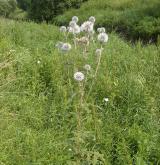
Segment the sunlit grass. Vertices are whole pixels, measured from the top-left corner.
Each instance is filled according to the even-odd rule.
[[[28,23],[24,22],[18,23],[18,22],[1,19],[0,22],[0,134],[0,164],[13,164],[17,165],[26,164],[54,164],[58,165],[65,164],[72,164],[72,158],[74,157],[73,144],[73,137],[76,124],[76,113],[74,108],[77,101],[75,98],[78,84],[74,82],[73,75],[72,62],[68,64],[68,56],[60,54],[55,47],[56,41],[62,39],[58,29],[52,25]],[[86,106],[84,117],[84,123],[87,130],[83,130],[87,143],[84,147],[88,150],[101,153],[104,157],[106,165],[111,164],[115,165],[124,164],[153,164],[159,164],[160,157],[159,110],[160,106],[159,102],[160,98],[159,92],[160,88],[160,75],[159,77],[160,66],[159,47],[154,45],[149,45],[144,47],[141,43],[137,43],[133,46],[125,42],[112,32],[109,36],[109,41],[104,50],[102,57],[102,63],[99,69],[96,82],[88,99],[91,104]],[[93,118],[91,117],[93,105],[97,122],[97,132],[99,140],[95,141],[94,136],[95,130]],[[84,64],[77,55],[82,53],[73,50],[69,58],[78,61],[76,65]],[[91,48],[89,61],[93,63],[93,68],[95,68],[94,61],[97,44]],[[107,104],[102,100],[106,97],[110,99]],[[88,152],[88,155],[93,154]]]

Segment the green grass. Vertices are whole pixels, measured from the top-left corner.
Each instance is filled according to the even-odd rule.
[[[95,69],[95,59],[94,52],[98,44],[91,48],[90,57],[87,62],[82,61],[80,56],[81,52],[72,50],[70,55],[63,55],[57,51],[54,45],[59,40],[63,39],[56,26],[23,22],[18,22],[0,19],[0,152],[0,164],[5,165],[70,165],[75,156],[73,137],[76,129],[76,114],[75,109],[78,99],[77,93],[78,85],[73,79],[73,62],[81,71],[85,63],[91,64],[92,68]],[[102,154],[105,160],[103,164],[110,165],[126,165],[130,164],[143,165],[149,164],[156,165],[160,165],[160,129],[159,125],[160,107],[160,64],[160,47],[153,45],[144,46],[139,42],[133,45],[126,43],[112,32],[109,36],[109,41],[106,46],[102,57],[102,61],[96,83],[93,87],[93,90],[86,103],[83,112],[83,134],[84,142],[81,146],[85,155],[88,155],[93,152]],[[100,138],[94,142],[95,128],[95,122],[97,127],[96,132]],[[109,101],[107,105],[102,101],[104,97],[108,97]],[[87,80],[86,92],[90,86],[90,79]],[[36,63],[39,59],[40,64]],[[95,110],[94,117],[92,116]]]
[[[59,16],[54,20],[58,25],[67,24],[73,15],[75,15],[79,16],[82,20],[86,20],[90,15],[96,16],[97,20],[96,21],[96,26],[102,26],[106,27],[108,32],[115,31],[119,33],[124,37],[128,39],[136,40],[141,39],[145,42],[156,42],[160,33],[160,1],[158,0],[151,0],[153,1],[147,0],[98,0],[100,1],[94,0],[89,0],[89,1],[83,4],[80,9],[73,9],[68,11],[62,15]]]

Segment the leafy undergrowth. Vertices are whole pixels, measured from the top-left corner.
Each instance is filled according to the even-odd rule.
[[[81,52],[73,50],[69,57],[60,53],[55,48],[56,41],[63,39],[55,26],[43,24],[39,25],[32,23],[18,22],[1,19],[0,22],[0,130],[1,134],[0,139],[0,164],[12,165],[43,164],[53,164],[58,165],[67,164],[71,165],[75,155],[73,140],[76,127],[76,114],[75,110],[77,86],[73,79],[72,63],[75,58],[78,61],[76,65],[83,63],[79,59]],[[109,36],[109,41],[104,50],[102,61],[97,79],[92,92],[88,99],[92,105],[86,105],[83,123],[86,129],[83,133],[86,143],[83,145],[85,158],[92,157],[92,152],[103,155],[103,164],[123,165],[126,164],[160,164],[160,134],[159,119],[160,97],[159,93],[160,89],[160,65],[159,48],[153,45],[149,45],[144,47],[140,43],[136,43],[134,47],[120,39],[116,34],[112,33]],[[97,47],[97,43],[90,53],[88,63],[94,63],[94,52]],[[96,119],[96,129],[91,115],[94,106],[94,119]],[[109,100],[107,104],[102,101],[108,96]],[[95,131],[98,138],[94,137]],[[93,64],[92,68],[96,67]]]
[[[113,31],[113,30],[119,33],[124,37],[128,39],[130,39],[134,41],[140,39],[142,39],[145,43],[148,42],[156,42],[160,33],[160,1],[158,0],[151,0],[153,1],[147,0],[113,0],[89,0],[89,1],[83,4],[80,9],[73,9],[68,11],[62,15],[54,19],[55,23],[59,25],[63,25],[67,23],[71,18],[73,15],[77,15],[79,17],[84,21],[86,19],[91,15],[95,16],[97,18],[96,23],[97,27],[100,26],[104,26],[107,30],[108,31]]]

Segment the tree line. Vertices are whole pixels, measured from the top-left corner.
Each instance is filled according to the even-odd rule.
[[[37,22],[45,21],[48,22],[53,20],[57,15],[62,14],[62,13],[70,8],[79,8],[82,3],[88,0],[0,0],[0,15],[2,16],[6,16],[6,17],[12,12],[14,12],[14,9],[15,11],[17,7],[27,12],[27,16],[28,18]]]

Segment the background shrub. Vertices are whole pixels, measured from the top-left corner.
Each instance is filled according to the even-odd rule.
[[[40,22],[41,21],[46,21],[48,22],[54,19],[55,17],[56,16],[63,13],[66,9],[73,7],[75,8],[79,8],[81,3],[86,0],[54,0],[38,0],[40,1],[35,0],[31,0],[29,9],[29,18],[36,21]]]
[[[31,0],[17,0],[18,6],[20,8],[26,11],[29,9],[31,2]]]
[[[8,17],[9,15],[10,14],[15,11],[17,4],[16,0],[0,0],[0,16]]]

